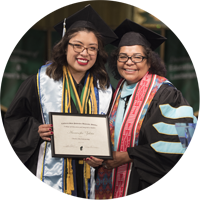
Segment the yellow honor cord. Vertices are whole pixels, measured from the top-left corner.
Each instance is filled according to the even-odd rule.
[[[62,89],[63,87],[62,95],[61,108],[61,112],[63,112],[63,105],[64,107],[63,102],[64,97],[65,91],[64,93],[65,89],[64,85],[65,83],[65,74],[63,72],[63,82]]]
[[[72,162],[72,158],[67,158],[67,191],[66,193],[71,195],[72,194],[72,190],[74,190],[74,184],[73,175]]]
[[[90,167],[84,160],[84,175],[85,187],[85,191],[86,199],[88,199],[88,179],[90,179]]]
[[[78,106],[80,110],[81,115],[82,114],[84,110],[84,106],[87,101],[86,97],[87,93],[90,93],[90,87],[89,83],[91,82],[89,82],[91,78],[90,77],[90,73],[86,81],[85,88],[83,96],[82,106],[81,103],[81,102],[76,89],[70,72],[67,67],[67,72],[69,76],[73,90],[77,100]],[[67,80],[67,75],[66,78]],[[68,85],[68,82],[67,83]]]
[[[88,103],[89,105],[89,114],[91,114],[91,103],[90,99]]]
[[[75,94],[79,108],[80,108],[80,113],[83,113],[83,109],[81,105],[81,104],[77,91],[74,84],[72,83],[74,83],[70,72],[67,67],[67,72],[69,76],[73,90]],[[67,81],[67,85],[70,85],[68,83]],[[68,81],[67,77],[66,75],[66,78]]]
[[[90,85],[91,89],[91,93],[92,105],[92,114],[98,114],[97,111],[97,103],[95,94],[94,89],[93,81],[93,77],[92,76]]]
[[[89,179],[90,179],[90,167],[86,162],[86,178]]]
[[[83,160],[79,160],[79,164],[83,164]]]
[[[63,75],[63,90],[64,90],[66,91],[65,94],[65,103],[66,107],[65,108],[65,112],[68,113],[68,109],[69,109],[71,114],[71,98],[70,94],[69,83],[68,81],[66,68],[64,65],[63,70],[64,74]],[[67,85],[67,89],[65,90],[65,85],[64,86],[65,80],[64,82],[65,79],[66,77]],[[63,104],[63,101],[62,102]]]
[[[84,95],[83,93],[83,98],[82,102],[83,100],[82,104],[82,108],[84,108],[84,104],[87,108],[87,104],[86,99],[87,101],[90,93],[90,88],[91,88],[89,84],[89,82],[91,78],[90,79],[90,75],[89,73],[89,77],[86,82],[85,86]],[[86,96],[87,94],[87,98]],[[87,110],[86,108],[85,110]]]
[[[66,78],[67,76],[66,68],[67,67],[63,66],[63,92],[61,106],[61,112],[63,112],[63,97],[65,100],[64,104],[66,105],[65,108],[64,112],[67,113],[71,113],[71,105],[70,98],[71,100],[70,93],[68,79]],[[74,190],[73,170],[72,167],[72,158],[68,158],[65,160],[64,167],[65,169],[67,166],[67,174],[66,181],[64,181],[64,189],[66,184],[66,188],[65,193],[69,194],[71,195],[73,190]],[[68,87],[69,88],[65,89],[65,81],[67,81],[67,85]],[[65,176],[65,171],[64,173],[64,178]],[[65,97],[64,95],[65,93]]]
[[[70,72],[67,67],[63,66],[63,91],[66,90],[65,91],[65,97],[63,92],[62,102],[62,111],[63,109],[63,97],[65,100],[65,105],[67,105],[64,112],[67,113],[71,113],[71,98],[69,84],[68,75],[75,95],[77,100],[78,105],[80,109],[80,113],[83,113],[85,109],[85,115],[87,112],[87,102],[89,106],[89,111],[88,109],[89,114],[97,114],[97,103],[95,94],[94,89],[93,81],[93,77],[89,74],[87,79],[86,81],[85,88],[82,100],[82,105],[73,81],[73,79]],[[74,188],[73,172],[72,165],[72,158],[67,158],[65,164],[67,168],[66,187],[66,191],[64,192],[71,195]],[[79,160],[79,164],[84,164],[84,174],[85,188],[86,198],[88,198],[88,181],[90,178],[90,166],[84,161],[83,163],[83,160]],[[67,89],[65,86],[65,79],[67,82]]]

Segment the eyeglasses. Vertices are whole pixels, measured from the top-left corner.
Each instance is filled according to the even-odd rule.
[[[130,57],[124,54],[119,54],[118,57],[118,61],[120,62],[124,62],[124,63],[128,61],[130,58],[131,60],[131,61],[135,63],[139,63],[143,61],[143,59],[147,59],[147,57],[139,55],[130,56]]]
[[[86,49],[88,54],[91,55],[96,55],[99,49],[96,49],[98,48],[91,46],[93,47],[89,47],[87,48],[79,44],[77,44],[67,43],[72,46],[73,46],[74,51],[78,53],[80,53],[84,51]]]

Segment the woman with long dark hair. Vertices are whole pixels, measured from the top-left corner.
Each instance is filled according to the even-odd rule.
[[[103,47],[117,38],[113,31],[111,30],[91,7],[92,6],[88,6],[56,25],[55,28],[63,36],[60,42],[53,47],[52,59],[45,65],[40,68],[38,74],[30,77],[22,84],[6,114],[5,119],[5,129],[12,146],[18,156],[28,169],[44,182],[56,189],[62,192],[75,196],[87,198],[94,198],[94,191],[95,183],[94,179],[95,169],[91,167],[82,159],[52,157],[51,146],[52,124],[49,123],[49,112],[55,112],[89,114],[107,114],[112,96],[112,89],[105,68],[105,64],[107,60],[107,55]],[[98,162],[101,164],[102,160]]]

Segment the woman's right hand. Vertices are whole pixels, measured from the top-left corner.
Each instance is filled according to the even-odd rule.
[[[84,159],[88,165],[89,164],[91,167],[95,168],[93,167],[97,167],[101,165],[102,165],[102,164],[104,160],[94,157],[90,156],[90,157]]]
[[[50,135],[51,136],[53,134],[52,129],[52,124],[43,124],[38,127],[38,132],[40,136],[43,140],[51,141]]]
[[[133,159],[130,158],[128,153],[126,150],[125,152],[113,151],[113,159],[111,160],[105,160],[104,163],[104,168],[108,169],[112,169],[120,166],[127,163],[132,162],[133,162]]]

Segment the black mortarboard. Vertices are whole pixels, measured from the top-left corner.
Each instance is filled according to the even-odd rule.
[[[103,36],[104,42],[105,45],[110,43],[118,38],[114,32],[112,30],[101,18],[96,12],[89,4],[88,6],[87,6],[81,10],[67,18],[66,19],[55,26],[54,25],[54,29],[62,36],[63,30],[63,23],[65,23],[65,26],[66,30],[69,30],[73,28],[80,27],[85,27],[94,29],[100,33]]]
[[[119,38],[112,43],[112,44],[119,47],[123,46],[142,45],[149,47],[153,50],[154,50],[158,47],[165,41],[166,41],[166,38],[144,27],[130,20],[126,19],[116,28],[114,32],[115,32],[118,37]]]

